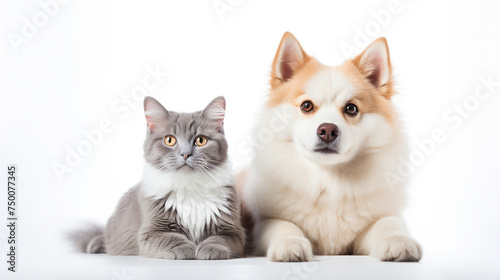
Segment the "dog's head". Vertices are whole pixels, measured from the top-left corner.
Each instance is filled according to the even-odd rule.
[[[271,108],[285,106],[292,111],[290,125],[286,127],[288,137],[300,154],[320,164],[331,165],[348,162],[363,152],[368,152],[390,144],[395,120],[395,116],[390,99],[395,93],[393,86],[390,60],[386,38],[379,38],[372,43],[357,57],[345,61],[342,65],[334,67],[325,66],[305,52],[294,36],[285,32],[274,60],[271,76],[271,91],[267,105]]]

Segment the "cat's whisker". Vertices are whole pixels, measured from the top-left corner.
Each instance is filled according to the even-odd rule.
[[[222,172],[222,174],[230,174],[230,171],[224,169],[219,166],[212,164],[208,162],[204,162],[205,165],[210,168],[216,169]]]
[[[212,177],[213,177],[212,173],[213,174],[217,175],[219,177],[225,175],[230,175],[230,173],[222,169],[219,170],[211,168],[208,165],[204,164],[200,164],[199,167],[203,169],[205,172],[205,174],[207,174]],[[216,182],[218,183],[217,180]]]
[[[231,172],[220,167],[209,163],[204,161],[205,167],[209,166],[209,167],[213,169],[217,169],[217,171],[216,170],[212,170],[210,171],[218,175],[224,175],[231,174]],[[234,189],[240,198],[243,194],[241,193],[239,189],[235,187]],[[219,172],[218,174],[217,172],[218,170]],[[236,184],[235,182],[234,184]],[[203,162],[203,159],[202,160]]]
[[[205,174],[212,178],[217,184],[217,185],[220,189],[224,195],[224,198],[228,204],[227,198],[230,196],[225,192],[224,187],[221,183],[217,180],[215,178],[211,173],[211,171],[202,166],[203,170],[204,170],[204,174]]]
[[[166,171],[164,170],[168,168],[168,166],[167,166],[163,163],[161,163],[154,166],[154,167],[160,170],[161,171]]]

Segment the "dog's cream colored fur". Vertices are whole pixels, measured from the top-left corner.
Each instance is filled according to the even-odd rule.
[[[400,215],[406,204],[405,182],[388,182],[386,175],[397,172],[400,157],[407,154],[407,143],[389,97],[393,95],[390,60],[385,39],[379,39],[367,48],[360,56],[337,67],[329,67],[322,65],[303,51],[299,43],[290,33],[285,33],[274,62],[271,80],[272,88],[267,106],[262,113],[255,131],[257,151],[247,177],[244,189],[244,198],[255,220],[255,254],[266,255],[273,261],[309,261],[314,255],[351,254],[371,255],[381,260],[396,261],[417,261],[421,259],[422,250],[419,244],[411,237]],[[338,153],[325,155],[310,150],[317,139],[316,129],[320,123],[335,123],[340,129]],[[352,117],[344,116],[341,107],[352,100],[359,100],[360,116]],[[318,108],[313,114],[303,114],[298,107],[305,100],[312,100]],[[272,136],[262,137],[262,131],[273,132]]]

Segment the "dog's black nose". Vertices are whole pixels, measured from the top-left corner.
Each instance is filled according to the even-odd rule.
[[[317,132],[318,137],[323,141],[328,143],[333,141],[337,138],[339,134],[339,130],[337,126],[335,124],[329,123],[323,123],[318,127]]]

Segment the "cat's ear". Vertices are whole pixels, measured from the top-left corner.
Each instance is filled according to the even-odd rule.
[[[216,98],[202,111],[201,116],[211,124],[212,124],[214,128],[218,131],[223,131],[223,127],[225,114],[226,102],[224,97],[220,96]]]
[[[153,98],[148,96],[144,100],[144,109],[148,130],[153,132],[156,127],[164,125],[168,121],[169,113],[160,102]]]

